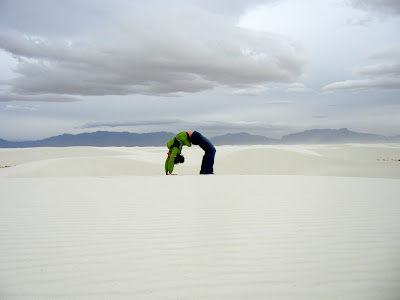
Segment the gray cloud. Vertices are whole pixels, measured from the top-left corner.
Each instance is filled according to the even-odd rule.
[[[12,29],[28,33],[34,35],[57,36],[63,35],[68,36],[87,30],[89,28],[101,28],[101,24],[108,23],[112,23],[119,19],[119,16],[128,14],[135,18],[144,14],[149,19],[156,11],[163,10],[167,10],[172,7],[176,10],[184,10],[191,6],[200,8],[216,14],[225,16],[236,17],[243,13],[247,9],[262,4],[280,1],[278,0],[217,0],[171,0],[167,3],[163,0],[132,1],[130,0],[118,0],[118,2],[111,2],[107,0],[71,0],[65,1],[43,0],[0,0],[0,27],[7,29]]]
[[[368,57],[372,64],[356,69],[355,74],[361,78],[332,83],[324,87],[324,91],[329,91],[345,89],[364,90],[374,89],[391,90],[400,90],[400,46],[396,46],[378,50],[373,53]]]
[[[152,121],[146,120],[148,121],[122,122],[89,122],[78,128],[86,129],[93,128],[111,127],[109,128],[124,127],[131,127],[149,125],[172,125],[181,124],[184,122],[181,120],[174,120],[156,121]]]
[[[232,18],[223,16],[195,7],[186,7],[182,9],[165,9],[158,13],[145,11],[141,14],[136,11],[134,17],[130,14],[121,14],[118,23],[106,24],[85,36],[63,39],[35,37],[14,32],[0,35],[0,48],[14,55],[19,60],[15,71],[18,76],[10,82],[10,91],[14,94],[33,95],[53,94],[81,96],[88,95],[126,95],[133,94],[156,95],[178,95],[213,89],[217,87],[228,87],[238,89],[259,90],[262,85],[272,82],[294,82],[302,74],[305,63],[300,50],[290,42],[276,36],[258,33],[235,26]]]
[[[350,4],[354,7],[360,9],[366,10],[375,13],[380,13],[398,15],[400,14],[400,1],[396,0],[349,0]]]
[[[31,95],[12,93],[5,91],[1,91],[0,89],[0,102],[19,101],[29,101],[52,102],[71,102],[80,101],[81,99],[80,97],[76,96],[57,94],[47,94]]]
[[[0,0],[0,128],[0,138],[36,139],[64,133],[77,133],[100,129],[137,132],[199,130],[209,136],[242,131],[276,137],[311,128],[347,127],[353,130],[378,131],[387,135],[398,135],[399,121],[398,57],[396,47],[375,52],[363,60],[359,60],[374,48],[398,43],[398,1],[384,2],[343,0],[338,1],[238,0],[150,0],[146,1],[72,0],[65,1],[43,0]],[[364,92],[316,93],[316,89],[329,83],[325,91],[354,90]],[[247,18],[252,29],[257,32],[240,28],[240,21]],[[38,104],[29,100],[43,101],[35,112],[24,109]],[[303,52],[282,35],[295,39],[303,48]],[[277,2],[261,8],[258,4]],[[69,103],[52,104],[59,101],[76,101]],[[352,66],[354,75],[347,75]],[[307,55],[307,66],[302,58]]]

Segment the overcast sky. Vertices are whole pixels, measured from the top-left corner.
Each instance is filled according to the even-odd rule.
[[[277,138],[287,134],[314,128],[347,128],[354,131],[375,133],[390,136],[400,134],[400,1],[396,0],[242,0],[151,0],[147,1],[123,0],[110,1],[102,0],[0,0],[0,138],[10,140],[28,140],[44,138],[64,133],[77,133],[101,130],[138,132],[198,130],[210,137],[217,135],[242,131]]]

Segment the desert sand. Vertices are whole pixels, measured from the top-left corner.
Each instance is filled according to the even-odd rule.
[[[203,151],[197,147],[184,148],[185,164],[176,166],[174,172],[179,176],[165,176],[163,171],[167,148],[150,147],[118,148],[71,147],[56,148],[0,149],[0,299],[309,299],[400,299],[400,144],[355,145],[227,146],[217,147],[215,175],[198,175]]]

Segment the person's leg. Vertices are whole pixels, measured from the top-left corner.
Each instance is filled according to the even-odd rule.
[[[212,143],[205,137],[198,132],[194,131],[191,138],[191,142],[196,145],[199,145],[205,152],[204,156],[203,156],[200,174],[212,174],[213,172],[213,168],[216,150]]]
[[[202,164],[200,172],[200,174],[213,174],[214,172],[213,167],[215,156],[215,151],[213,152],[205,153],[203,157]]]

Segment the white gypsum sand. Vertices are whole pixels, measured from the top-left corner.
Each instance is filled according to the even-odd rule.
[[[153,147],[139,148],[93,148],[89,147],[10,149],[0,149],[0,299],[303,299],[400,299],[400,144],[382,145],[322,145],[217,147],[215,170],[217,174],[212,176],[198,176],[202,154],[198,147],[184,148],[186,163],[175,167],[175,172],[182,176],[165,176],[163,170],[166,149]]]

